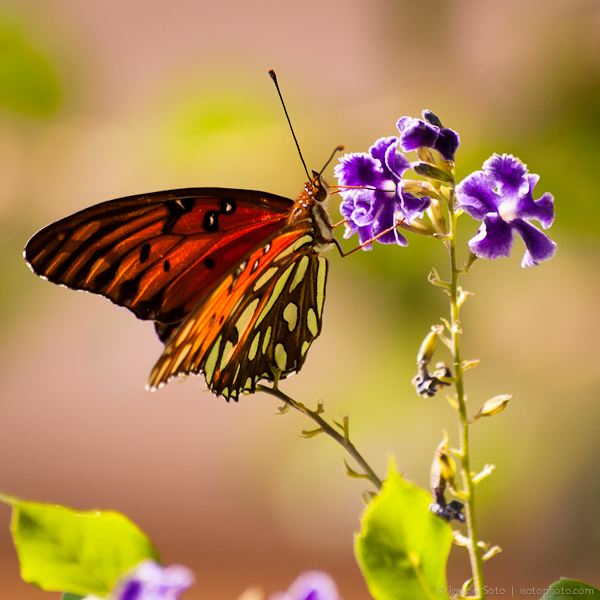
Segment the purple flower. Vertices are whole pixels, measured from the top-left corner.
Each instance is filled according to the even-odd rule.
[[[341,600],[339,596],[336,584],[328,574],[320,571],[308,571],[300,575],[290,586],[286,593],[279,592],[271,596],[269,600]]]
[[[361,245],[391,228],[377,239],[380,243],[389,244],[396,243],[404,247],[409,242],[396,229],[396,212],[400,211],[406,220],[410,221],[424,212],[430,203],[430,197],[418,197],[403,190],[402,176],[410,167],[410,163],[402,153],[398,152],[399,139],[395,137],[388,137],[377,140],[367,153],[355,153],[343,155],[334,170],[340,186],[349,186],[355,189],[341,189],[340,194],[343,199],[340,209],[342,216],[347,220],[348,226],[345,237],[349,237],[357,232]],[[372,244],[368,244],[364,249],[370,249]]]
[[[194,575],[187,567],[180,565],[172,565],[165,568],[151,560],[144,560],[124,574],[115,585],[108,597],[112,600],[177,600],[181,594],[191,586],[194,580]],[[88,596],[85,600],[95,598],[94,596]]]
[[[515,232],[523,239],[527,249],[521,263],[521,267],[534,266],[553,257],[558,245],[529,221],[534,218],[546,229],[551,226],[554,220],[554,200],[551,194],[545,193],[537,200],[533,200],[533,190],[539,179],[538,175],[530,174],[523,163],[511,155],[501,155],[495,154],[483,164],[483,171],[476,171],[464,179],[456,188],[457,206],[482,223],[478,232],[469,242],[469,247],[474,254],[480,258],[493,259],[509,256],[513,246]]]
[[[437,117],[430,111],[423,111],[424,120],[408,117],[401,117],[396,124],[400,134],[399,139],[402,150],[406,152],[414,150],[420,147],[427,147],[432,148],[439,152],[446,161],[454,161],[454,155],[460,143],[459,135],[454,131],[447,128],[443,128],[441,123]]]

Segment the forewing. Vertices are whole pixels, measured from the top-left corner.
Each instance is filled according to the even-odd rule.
[[[313,252],[312,224],[306,221],[287,226],[266,244],[252,252],[236,271],[223,280],[205,300],[193,310],[168,341],[164,351],[151,373],[149,383],[150,390],[160,387],[177,375],[204,373],[209,387],[217,395],[237,399],[241,392],[254,390],[257,382],[262,378],[273,382],[276,375],[282,378],[301,369],[308,349],[321,330],[327,271],[327,260]]]
[[[129,197],[98,204],[52,224],[35,234],[28,243],[24,251],[25,259],[36,274],[55,283],[103,295],[115,303],[129,308],[140,318],[170,324],[179,322],[198,304],[209,289],[263,240],[268,239],[286,224],[293,202],[289,199],[263,192],[217,188],[192,188]]]

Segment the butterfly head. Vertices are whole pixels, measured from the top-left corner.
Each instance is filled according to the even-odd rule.
[[[323,177],[317,172],[313,170],[312,173],[313,176],[310,181],[306,183],[305,188],[306,193],[317,202],[320,204],[327,203],[330,196],[329,186]]]

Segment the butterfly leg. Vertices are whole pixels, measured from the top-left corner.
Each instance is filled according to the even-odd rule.
[[[395,225],[386,229],[348,252],[344,252],[339,241],[335,237],[333,240],[342,258],[344,258],[356,252],[386,234],[394,230],[399,225]]]

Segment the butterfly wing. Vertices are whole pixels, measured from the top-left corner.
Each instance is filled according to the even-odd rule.
[[[328,261],[313,250],[314,236],[313,224],[306,219],[286,226],[254,251],[232,272],[214,287],[210,293],[189,315],[167,341],[165,349],[150,375],[149,389],[157,389],[177,375],[204,373],[209,387],[215,394],[236,399],[242,391],[254,391],[257,381],[263,379],[274,381],[276,376],[283,378],[292,373],[299,371],[304,362],[308,349],[321,330]]]
[[[202,300],[208,290],[260,243],[285,226],[294,201],[276,195],[254,191],[217,188],[193,188],[133,196],[98,204],[52,224],[35,234],[25,247],[24,256],[32,271],[51,282],[103,295],[115,303],[128,308],[140,318],[157,321],[157,331],[163,341],[180,321]]]

